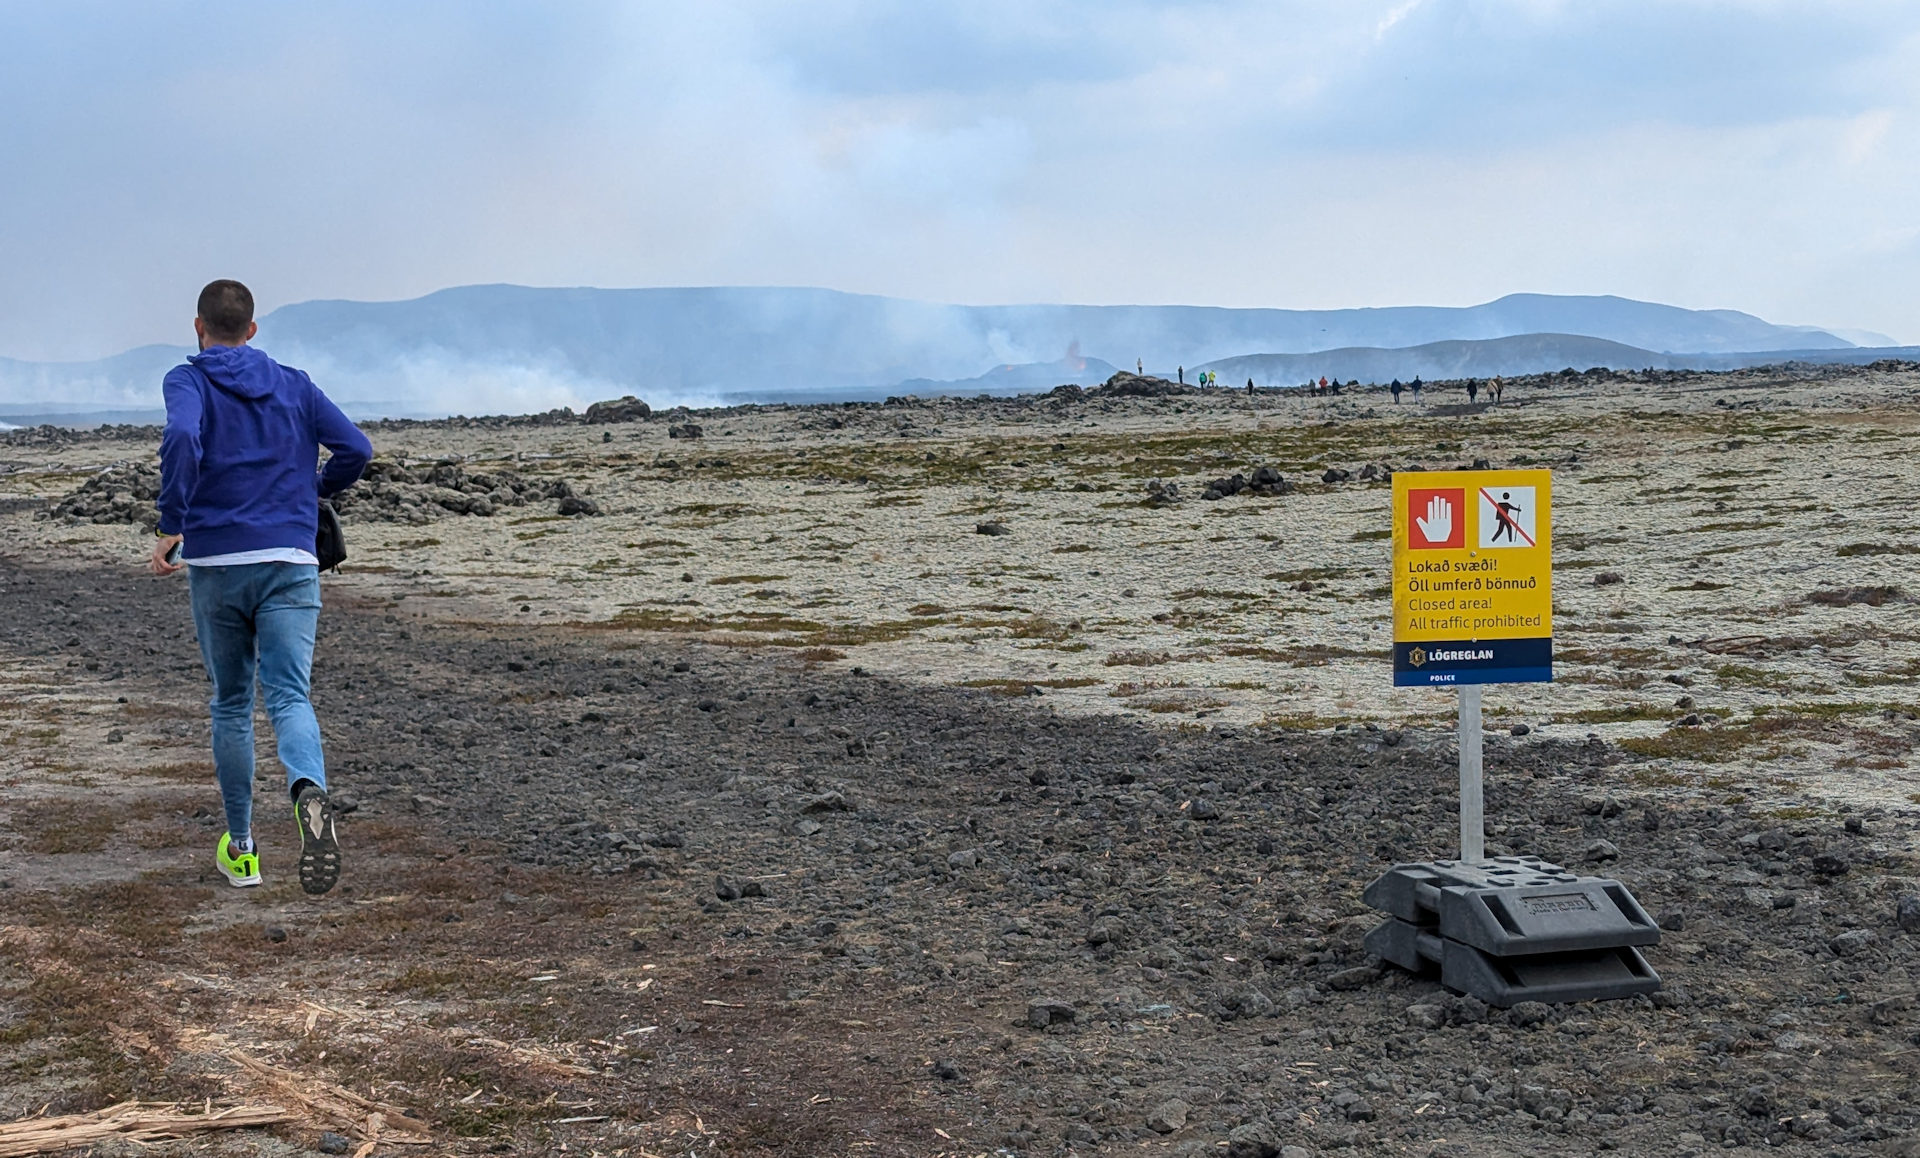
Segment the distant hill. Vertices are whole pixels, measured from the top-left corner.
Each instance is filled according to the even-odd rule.
[[[1404,382],[1416,377],[1433,380],[1530,374],[1592,367],[1721,370],[1789,361],[1867,363],[1885,358],[1920,359],[1920,347],[1857,348],[1694,354],[1660,353],[1606,340],[1565,334],[1531,334],[1477,341],[1444,341],[1403,348],[1352,347],[1307,354],[1254,354],[1222,359],[1196,368],[1213,371],[1224,385],[1243,385],[1250,377],[1260,386],[1294,386],[1323,376],[1345,382],[1385,383],[1397,378]]]
[[[945,305],[808,288],[552,289],[496,285],[454,288],[403,302],[314,301],[283,307],[262,319],[259,343],[281,360],[311,371],[335,398],[384,413],[524,412],[632,393],[661,405],[755,398],[863,396],[920,380],[952,386],[984,377],[1013,389],[1014,375],[993,379],[995,368],[1057,364],[1075,344],[1088,360],[1174,373],[1257,352],[1280,355],[1360,348],[1396,349],[1544,334],[1577,336],[1649,351],[1717,354],[1854,348],[1831,331],[1773,324],[1734,310],[1696,311],[1620,298],[1517,294],[1472,307],[1402,307],[1313,311],[1175,306]],[[68,402],[138,408],[157,405],[159,378],[186,350],[150,346],[93,363],[0,363],[0,402]]]

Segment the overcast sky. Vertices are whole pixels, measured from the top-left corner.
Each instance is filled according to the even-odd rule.
[[[184,342],[198,285],[217,275],[248,280],[265,308],[320,296],[391,300],[475,282],[604,286],[786,283],[958,302],[1190,303],[1298,307],[1477,303],[1510,292],[1610,293],[1689,306],[1738,308],[1777,322],[1868,328],[1920,343],[1920,4],[1671,0],[1192,0],[952,0],[650,3],[0,2],[0,356],[80,359],[155,341]]]

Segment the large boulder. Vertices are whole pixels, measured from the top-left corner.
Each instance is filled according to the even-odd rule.
[[[644,401],[630,395],[616,400],[602,401],[591,404],[587,409],[582,421],[588,424],[606,424],[635,422],[647,419],[652,413],[650,406]]]

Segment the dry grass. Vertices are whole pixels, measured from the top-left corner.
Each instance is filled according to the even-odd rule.
[[[1128,706],[1156,714],[1168,714],[1214,710],[1228,706],[1230,701],[1205,694],[1148,699],[1133,703]]]
[[[1338,645],[1311,644],[1285,648],[1274,648],[1251,645],[1229,644],[1220,649],[1228,656],[1287,664],[1294,667],[1324,666],[1336,659],[1390,659],[1392,652],[1386,649],[1354,649]]]
[[[1023,639],[1039,639],[1053,641],[1063,641],[1071,635],[1071,629],[1067,626],[1042,616],[1035,616],[1009,624],[1012,637]]]
[[[1681,758],[1707,763],[1718,763],[1730,760],[1759,739],[1751,729],[1738,727],[1688,727],[1670,729],[1658,735],[1649,737],[1629,737],[1619,741],[1619,746],[1626,751],[1648,758]]]
[[[292,1115],[277,1105],[241,1105],[214,1111],[209,1107],[196,1113],[169,1103],[126,1102],[92,1113],[27,1119],[0,1125],[0,1158],[12,1158],[63,1151],[116,1139],[142,1145],[218,1130],[257,1128],[288,1121]]]
[[[1097,679],[1085,677],[1030,679],[985,678],[964,680],[959,686],[992,691],[996,694],[1013,697],[1030,695],[1041,689],[1058,689],[1096,686],[1102,682]]]
[[[90,853],[102,850],[118,827],[120,818],[114,811],[76,800],[61,799],[23,804],[12,809],[8,825],[27,849],[45,854]]]
[[[1819,589],[1806,595],[1806,602],[1827,606],[1840,607],[1859,605],[1879,607],[1891,602],[1905,601],[1906,596],[1899,586],[1884,585],[1880,586],[1857,586]]]
[[[1888,555],[1903,555],[1920,554],[1920,548],[1910,544],[1878,543],[1857,543],[1839,547],[1835,553],[1839,557],[1850,557]]]

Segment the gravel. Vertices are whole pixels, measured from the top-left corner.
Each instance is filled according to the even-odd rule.
[[[1455,821],[1449,736],[1411,729],[1392,747],[1351,732],[1158,728],[1113,718],[1061,718],[1038,701],[863,677],[761,653],[680,644],[657,636],[438,624],[330,585],[314,679],[335,785],[360,805],[344,824],[407,824],[500,858],[599,879],[616,906],[633,882],[715,944],[743,937],[782,969],[782,985],[863,1022],[890,1019],[925,1035],[912,1080],[974,1124],[965,1152],[1134,1151],[1151,1142],[1208,1154],[1371,1153],[1678,1153],[1765,1146],[1784,1154],[1892,1152],[1920,1127],[1914,990],[1920,964],[1912,807],[1838,814],[1815,801],[1786,820],[1714,794],[1642,787],[1635,758],[1600,742],[1487,738],[1489,850],[1573,862],[1598,843],[1614,850],[1605,867],[1669,926],[1652,959],[1668,984],[1654,999],[1499,1011],[1368,959],[1360,940],[1375,921],[1358,894],[1387,865],[1446,854]],[[124,624],[137,621],[180,680],[199,680],[183,589],[125,573],[27,569],[0,559],[12,650],[131,691],[142,674],[122,663]],[[499,902],[536,921],[544,900],[501,892]],[[609,937],[608,955],[630,960],[626,939]],[[798,840],[795,817],[819,828]]]

